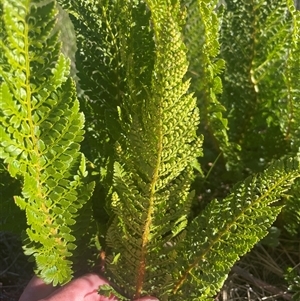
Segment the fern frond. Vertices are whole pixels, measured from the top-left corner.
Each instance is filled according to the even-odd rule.
[[[124,82],[126,81],[125,66],[122,65],[121,58],[121,43],[119,35],[121,25],[119,20],[122,13],[122,7],[118,1],[109,1],[83,0],[77,1],[63,0],[59,0],[60,5],[69,13],[76,35],[77,50],[76,55],[76,67],[78,71],[79,83],[84,92],[81,103],[88,119],[87,137],[88,143],[93,143],[93,147],[87,147],[86,151],[93,162],[96,163],[100,158],[102,166],[112,152],[110,147],[119,138],[120,132],[117,107],[120,105],[124,91]],[[104,140],[108,142],[102,147],[98,145],[99,140]]]
[[[300,149],[300,91],[299,87],[300,81],[300,12],[295,9],[294,1],[287,0],[289,11],[292,17],[292,32],[286,60],[286,68],[284,74],[284,80],[286,88],[283,91],[280,104],[281,123],[280,125],[286,140],[290,142],[292,150],[297,151]]]
[[[242,146],[241,159],[244,164],[243,168],[247,168],[254,172],[260,170],[272,160],[281,157],[286,154],[289,150],[279,125],[282,115],[280,111],[281,94],[286,88],[283,75],[286,68],[286,61],[290,46],[292,20],[285,0],[275,0],[261,1],[257,0],[250,2],[229,0],[223,16],[221,40],[221,55],[226,62],[223,85],[224,89],[222,103],[230,110],[228,115],[229,125],[229,140]]]
[[[201,125],[202,131],[207,132],[209,139],[213,141],[214,146],[217,152],[222,151],[225,157],[229,151],[229,143],[227,133],[228,128],[227,124],[228,122],[224,115],[225,108],[220,102],[217,95],[222,94],[222,83],[219,75],[223,70],[225,66],[225,60],[217,58],[220,49],[219,40],[219,32],[221,17],[216,14],[216,8],[218,1],[209,1],[189,0],[183,2],[187,9],[187,19],[184,28],[184,38],[188,51],[187,53],[189,62],[188,76],[191,76],[191,91],[194,91],[197,98],[201,114]]]
[[[300,157],[294,159],[278,161],[269,167],[262,175],[251,177],[235,187],[230,195],[224,200],[211,202],[199,217],[195,218],[188,228],[185,240],[180,253],[182,256],[178,265],[187,268],[178,270],[178,281],[174,289],[175,295],[174,300],[186,300],[186,295],[190,296],[189,300],[209,300],[221,287],[234,263],[268,233],[269,229],[282,208],[273,203],[280,199],[298,177],[300,179]]]
[[[1,85],[0,96],[0,156],[8,166],[8,170],[13,177],[20,177],[23,181],[22,196],[15,196],[15,202],[21,209],[26,211],[26,215],[28,227],[26,231],[28,237],[24,248],[26,254],[34,256],[37,264],[36,272],[48,283],[58,284],[69,281],[72,274],[70,257],[74,248],[75,237],[71,230],[81,209],[90,196],[93,189],[93,184],[85,184],[86,173],[84,157],[79,150],[83,135],[84,116],[79,111],[79,106],[73,81],[68,79],[69,69],[69,63],[60,53],[60,45],[57,34],[52,34],[56,18],[56,1],[24,1],[4,0],[2,18],[4,22],[4,39],[0,41],[0,49],[7,64],[1,64],[0,74],[4,81]]]
[[[122,62],[121,57],[122,44],[120,32],[127,30],[127,19],[125,23],[121,22],[122,14],[124,10],[119,1],[91,0],[72,1],[68,0],[58,0],[59,4],[67,11],[73,24],[76,36],[76,69],[78,70],[79,84],[84,93],[80,99],[81,108],[86,117],[87,126],[85,136],[86,138],[82,150],[95,166],[95,170],[100,170],[94,196],[93,204],[94,214],[101,232],[101,236],[105,236],[108,221],[111,214],[108,204],[110,197],[112,184],[114,156],[114,144],[119,139],[122,132],[120,124],[118,108],[122,105],[123,97],[125,93],[126,69]],[[143,12],[139,17],[144,21]],[[100,244],[105,248],[105,241]]]
[[[123,64],[126,68],[126,92],[119,115],[129,121],[122,128],[122,137],[116,147],[118,157],[114,167],[114,190],[112,202],[112,209],[115,215],[114,220],[108,231],[107,242],[113,253],[108,259],[108,268],[113,276],[113,282],[130,298],[138,298],[144,294],[152,294],[158,296],[167,295],[173,281],[167,275],[173,263],[176,253],[173,249],[167,247],[185,227],[187,223],[187,216],[192,196],[189,191],[193,175],[191,164],[194,159],[201,154],[201,138],[196,137],[199,118],[195,99],[188,92],[189,82],[183,80],[188,66],[185,47],[182,41],[181,28],[183,17],[178,1],[146,1],[150,15],[148,27],[142,30],[135,27],[135,21],[139,22],[139,14],[131,13],[144,6],[143,1],[123,1],[122,6],[129,25],[121,38],[124,43],[122,56]],[[135,48],[134,40],[149,35],[149,22],[150,32],[155,44],[152,53],[142,44]],[[141,65],[152,71],[150,76],[135,77],[134,69],[142,71]],[[144,52],[152,57],[150,64],[145,66]],[[128,54],[134,49],[133,56]]]

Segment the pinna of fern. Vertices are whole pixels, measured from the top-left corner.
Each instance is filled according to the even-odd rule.
[[[3,0],[1,4],[2,19],[0,48],[1,58],[0,75],[2,79],[0,94],[0,156],[4,161],[11,176],[19,178],[23,181],[21,196],[15,196],[15,203],[26,212],[27,225],[24,249],[26,254],[33,256],[36,262],[36,272],[48,283],[58,284],[69,281],[73,273],[71,259],[76,234],[71,229],[93,190],[93,183],[86,183],[85,159],[79,150],[83,135],[84,116],[79,112],[79,106],[73,81],[69,77],[69,63],[60,52],[61,45],[58,41],[58,34],[51,34],[56,21],[56,5],[54,1],[25,1]]]

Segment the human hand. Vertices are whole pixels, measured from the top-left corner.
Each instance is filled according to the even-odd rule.
[[[64,286],[58,288],[51,285],[47,285],[38,277],[34,276],[28,284],[25,289],[19,300],[20,301],[117,301],[118,299],[114,296],[107,297],[99,295],[98,292],[99,286],[106,284],[109,284],[108,281],[101,277],[96,274],[88,274],[73,280]],[[158,301],[158,299],[151,297],[144,297],[142,298],[135,301]]]

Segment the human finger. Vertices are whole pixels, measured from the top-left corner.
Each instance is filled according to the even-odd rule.
[[[47,296],[57,289],[57,288],[53,286],[50,284],[45,284],[42,279],[41,279],[34,275],[25,288],[20,298],[19,297],[19,301],[36,301]]]
[[[108,297],[100,296],[98,293],[99,286],[106,284],[109,284],[107,280],[102,278],[96,274],[88,274],[73,280],[67,284],[60,288],[56,290],[48,296],[38,301],[63,301],[67,300],[78,301],[115,301],[118,299],[114,296]]]

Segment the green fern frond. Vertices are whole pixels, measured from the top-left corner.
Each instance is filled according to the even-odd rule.
[[[117,108],[120,104],[124,93],[124,83],[126,80],[125,67],[121,62],[121,44],[119,33],[121,29],[120,18],[122,15],[122,7],[118,1],[99,1],[93,0],[85,1],[79,1],[59,0],[61,6],[68,11],[75,30],[77,46],[76,59],[76,67],[79,72],[79,83],[84,92],[81,103],[88,119],[87,139],[90,143],[94,143],[93,147],[87,147],[86,150],[94,164],[100,158],[102,166],[112,152],[110,147],[119,138],[120,132],[120,127],[118,121],[118,113]],[[108,141],[102,148],[98,145],[99,140]]]
[[[181,30],[183,15],[178,1],[146,1],[149,10],[151,14],[147,29],[139,30],[135,27],[135,20],[139,21],[139,14],[125,15],[131,24],[121,38],[124,43],[122,57],[123,63],[126,68],[126,92],[120,112],[129,122],[122,129],[122,137],[116,147],[117,161],[114,165],[114,192],[112,196],[112,209],[115,215],[114,220],[108,231],[107,242],[114,255],[108,257],[108,269],[113,276],[112,281],[130,298],[137,298],[146,293],[158,296],[167,295],[171,288],[172,279],[165,277],[173,264],[176,253],[173,249],[167,247],[185,227],[187,223],[187,216],[192,196],[189,190],[193,175],[191,165],[193,160],[201,154],[201,140],[195,136],[199,120],[195,97],[188,93],[189,82],[183,80],[187,70],[186,50],[182,41]],[[145,65],[144,56],[150,54],[143,44],[135,49],[133,40],[149,34],[149,22],[150,24],[150,33],[153,37],[155,47],[150,61],[153,65]],[[123,1],[123,10],[129,12],[137,12],[135,8],[143,6],[143,1]],[[137,71],[142,65],[151,71],[151,77],[146,76],[135,77],[131,67],[132,60]],[[134,49],[133,56],[126,55]]]
[[[121,123],[125,126],[130,118],[127,113],[125,96],[130,92],[132,96],[136,93],[146,95],[146,87],[150,86],[153,63],[153,53],[154,47],[153,34],[149,28],[150,13],[143,1],[134,1],[128,6],[126,1],[75,1],[62,0],[58,2],[69,12],[75,30],[77,43],[76,62],[80,86],[84,91],[84,95],[80,100],[83,111],[87,117],[87,131],[83,151],[95,165],[95,169],[100,171],[100,180],[96,188],[94,203],[94,214],[103,238],[107,229],[108,220],[113,216],[108,204],[110,200],[113,172],[113,166],[115,159],[115,143],[122,135]],[[101,240],[101,244],[105,249],[105,242]],[[137,89],[131,93],[129,89]],[[106,141],[100,144],[99,141]]]
[[[3,34],[4,39],[0,41],[0,48],[6,63],[1,65],[0,74],[4,81],[1,85],[0,96],[0,156],[8,166],[8,170],[13,177],[20,177],[23,181],[22,196],[15,196],[15,202],[21,209],[26,211],[26,215],[28,227],[26,231],[28,237],[24,248],[26,254],[34,256],[37,264],[36,272],[48,283],[58,284],[69,281],[72,274],[70,257],[74,248],[75,237],[70,228],[75,224],[80,211],[91,195],[93,188],[93,184],[86,184],[85,158],[79,151],[80,143],[83,139],[83,132],[84,117],[79,111],[79,106],[73,81],[68,79],[69,69],[69,63],[60,53],[60,45],[57,34],[52,34],[56,18],[56,1],[25,1],[4,0],[2,17],[4,21]]]
[[[286,0],[275,0],[261,1],[257,0],[249,2],[228,0],[222,24],[221,37],[221,55],[226,62],[223,84],[224,92],[222,102],[229,111],[228,117],[230,130],[229,135],[230,141],[238,144],[242,147],[241,156],[243,167],[255,172],[262,169],[274,158],[279,158],[286,154],[289,150],[279,125],[282,114],[280,110],[280,105],[282,93],[286,88],[283,75],[286,71],[286,61],[290,48],[292,20],[289,11]]]
[[[178,281],[174,289],[175,295],[174,300],[186,300],[186,295],[190,296],[189,300],[207,300],[213,297],[220,289],[234,263],[268,233],[268,229],[282,209],[273,202],[278,201],[293,183],[295,179],[300,178],[300,167],[299,158],[278,161],[269,167],[262,175],[251,177],[235,187],[230,195],[223,201],[212,201],[199,216],[189,226],[184,243],[181,249],[182,256],[177,266],[188,267],[178,271]]]
[[[189,0],[183,2],[187,9],[187,19],[184,29],[184,38],[188,51],[189,69],[187,75],[191,77],[191,91],[194,91],[197,98],[201,114],[201,123],[202,127],[209,137],[214,143],[214,147],[218,152],[222,151],[225,156],[229,155],[229,143],[227,133],[228,128],[227,124],[228,122],[224,116],[225,107],[219,101],[217,95],[222,93],[222,83],[219,74],[223,71],[225,64],[225,60],[217,58],[220,49],[219,40],[219,32],[221,17],[216,14],[216,8],[218,1],[209,1]]]
[[[59,4],[67,11],[73,24],[76,36],[76,69],[78,70],[79,84],[84,93],[80,99],[81,107],[87,119],[86,122],[87,126],[85,135],[86,139],[82,149],[84,153],[94,165],[96,172],[100,170],[94,196],[93,207],[95,217],[101,230],[101,235],[105,236],[110,213],[108,204],[110,198],[113,173],[114,153],[114,144],[119,139],[122,132],[119,120],[119,109],[122,103],[125,92],[126,68],[121,59],[123,46],[120,33],[126,31],[128,21],[125,17],[125,24],[122,19],[124,8],[120,1],[88,0],[73,1],[67,0],[58,0]],[[144,14],[140,14],[140,19],[144,20]],[[100,243],[104,247],[105,241]]]
[[[286,140],[290,142],[292,150],[298,151],[300,148],[300,91],[299,87],[300,81],[300,12],[295,9],[295,6],[293,0],[287,0],[289,11],[292,18],[292,32],[286,60],[286,67],[284,75],[284,80],[286,87],[283,91],[280,104],[281,124],[280,124]]]

